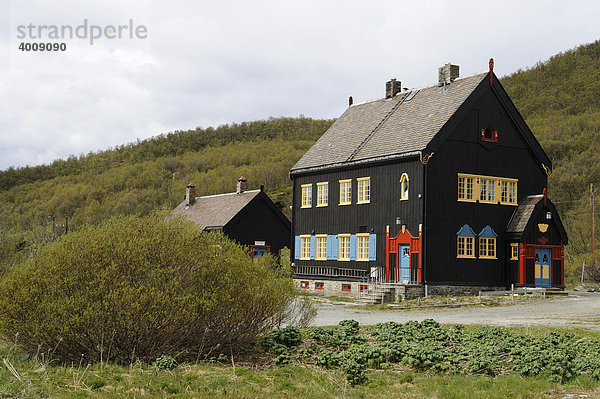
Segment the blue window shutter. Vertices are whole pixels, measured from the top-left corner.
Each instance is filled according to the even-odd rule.
[[[295,259],[299,259],[300,257],[301,244],[301,240],[300,236],[295,236],[295,243],[294,247],[295,253]]]
[[[315,259],[316,257],[316,236],[312,235],[310,238],[310,259]]]
[[[338,258],[339,243],[337,235],[329,235],[328,238],[328,250],[329,254],[327,258],[329,260],[337,260]]]
[[[350,238],[350,260],[356,260],[357,243],[357,239],[356,235],[351,235]]]
[[[369,260],[371,261],[375,261],[376,259],[376,234],[370,234],[369,237]]]

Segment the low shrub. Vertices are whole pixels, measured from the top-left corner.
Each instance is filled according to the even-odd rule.
[[[77,362],[106,360],[127,363],[137,360],[150,362],[162,354],[196,359],[200,356],[218,353],[229,353],[253,341],[271,329],[294,298],[294,289],[291,279],[278,269],[270,258],[256,263],[249,258],[245,248],[229,240],[220,233],[201,231],[194,223],[178,218],[166,220],[162,214],[146,217],[116,217],[95,227],[84,227],[41,249],[32,259],[13,267],[0,281],[0,335],[19,344],[31,353],[44,353],[48,356]]]

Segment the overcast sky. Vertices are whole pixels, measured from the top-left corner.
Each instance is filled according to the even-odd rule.
[[[600,1],[582,1],[348,1],[307,0],[297,1],[129,1],[117,0],[87,1],[0,0],[0,168],[48,163],[57,158],[100,150],[167,132],[282,116],[337,117],[345,110],[350,94],[357,103],[384,96],[385,81],[393,77],[401,81],[404,88],[422,87],[437,82],[437,68],[447,62],[460,65],[461,76],[487,70],[489,57],[495,58],[495,73],[500,77],[531,66],[559,52],[600,39]],[[87,18],[87,38],[48,39],[50,27],[43,31],[44,39],[18,37],[20,25],[46,26],[81,26]],[[96,25],[103,29],[128,24],[146,31],[145,37],[130,38],[125,27],[121,39],[101,37],[91,44],[89,26]],[[66,43],[66,51],[50,52],[20,51],[20,43]]]

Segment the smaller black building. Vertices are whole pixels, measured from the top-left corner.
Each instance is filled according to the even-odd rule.
[[[268,253],[278,256],[283,247],[290,247],[290,241],[291,225],[289,220],[264,192],[262,186],[260,190],[247,190],[247,181],[243,176],[238,179],[236,192],[199,197],[195,197],[195,187],[191,184],[187,186],[186,197],[172,212],[172,216],[184,216],[193,221],[205,230],[222,230],[225,235],[241,244],[250,247],[250,255],[253,259],[262,257]]]
[[[530,195],[520,202],[507,227],[507,241],[511,248],[506,248],[510,263],[508,280],[523,285],[541,287],[564,287],[564,245],[568,245],[568,238],[564,227],[552,202],[547,198],[545,188],[542,195]]]

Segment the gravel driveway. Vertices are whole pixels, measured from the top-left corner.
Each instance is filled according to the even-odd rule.
[[[310,325],[317,326],[335,325],[340,321],[346,319],[353,319],[364,325],[372,325],[382,322],[393,321],[402,323],[411,320],[421,321],[430,318],[444,324],[457,324],[503,326],[539,326],[562,327],[579,327],[591,330],[600,331],[600,294],[591,296],[570,296],[558,299],[544,300],[508,306],[490,307],[436,308],[424,310],[367,310],[349,306],[343,303],[333,302],[322,302],[318,304],[317,315]]]

